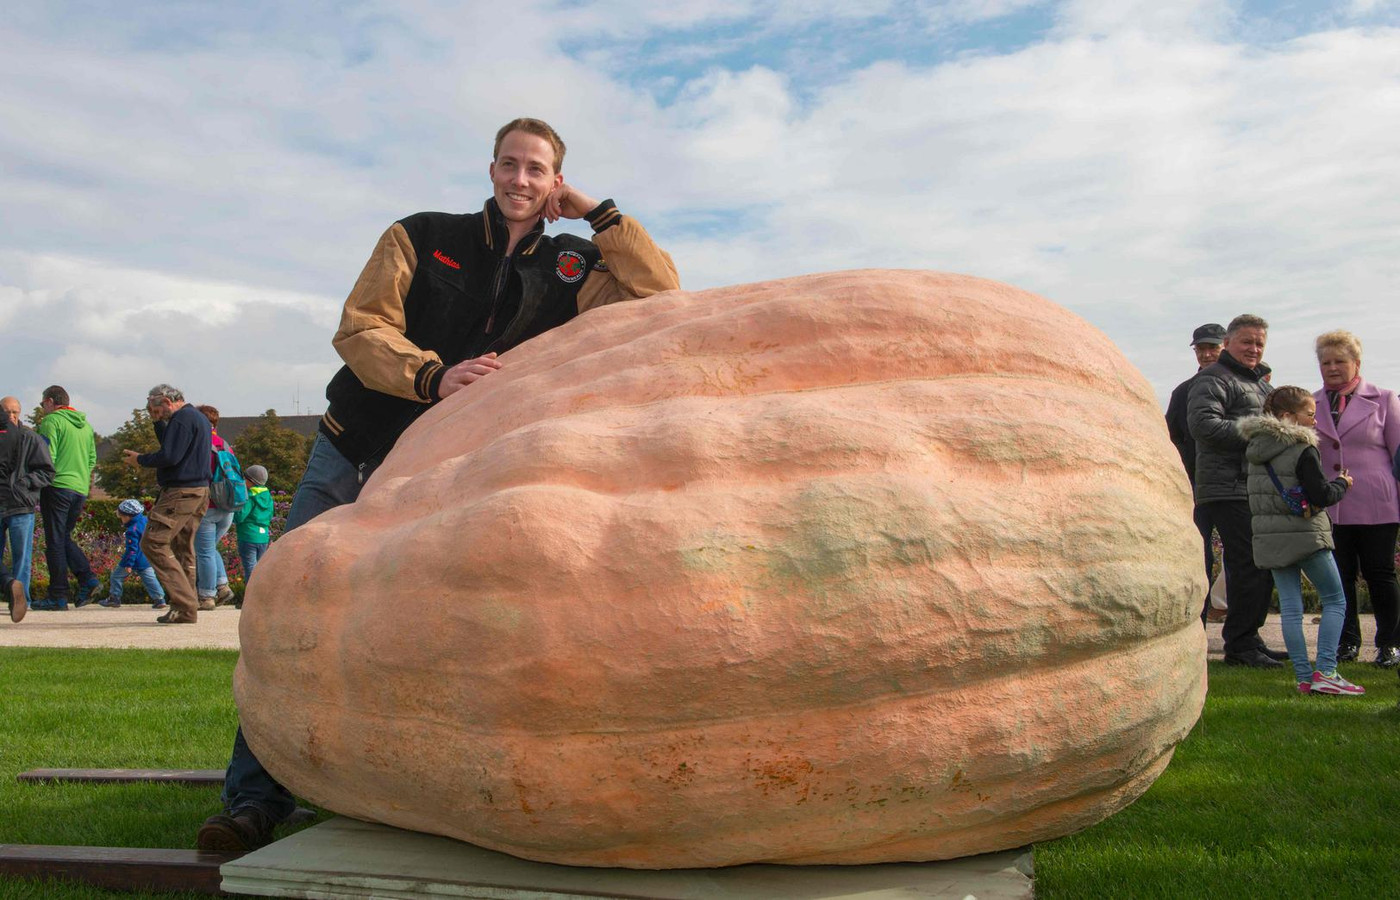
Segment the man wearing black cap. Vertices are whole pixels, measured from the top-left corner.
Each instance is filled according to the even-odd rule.
[[[1166,420],[1171,440],[1177,449],[1193,490],[1195,485],[1196,445],[1189,431],[1187,419],[1187,401],[1190,388],[1200,371],[1218,360],[1226,332],[1221,324],[1209,323],[1197,327],[1193,333],[1190,345],[1194,351],[1198,366],[1197,373],[1180,384],[1173,390],[1166,413]],[[1199,506],[1195,508],[1194,520],[1203,537],[1206,578],[1209,585],[1215,562],[1211,539],[1212,527]],[[1208,602],[1205,607],[1207,619],[1211,621],[1224,620],[1224,610],[1217,611]]]

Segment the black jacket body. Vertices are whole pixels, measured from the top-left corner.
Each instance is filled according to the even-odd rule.
[[[418,262],[404,302],[405,336],[420,348],[437,352],[446,368],[493,351],[499,354],[575,317],[582,278],[567,282],[557,271],[560,254],[570,250],[582,257],[582,275],[600,267],[601,253],[594,242],[568,234],[545,236],[543,220],[506,256],[509,234],[492,201],[483,212],[467,214],[419,213],[400,220],[413,245]],[[382,461],[404,430],[434,402],[397,397],[369,388],[345,364],[327,386],[328,410],[319,431],[353,464],[365,471]],[[436,398],[437,383],[419,386],[420,393]],[[445,368],[437,368],[434,373],[439,381]]]

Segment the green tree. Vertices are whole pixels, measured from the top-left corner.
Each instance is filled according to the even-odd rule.
[[[281,424],[280,417],[270,408],[259,419],[240,434],[234,449],[245,472],[250,465],[263,465],[268,471],[268,487],[274,490],[285,491],[294,490],[304,471],[307,459],[308,443],[303,436]]]
[[[158,493],[154,469],[143,467],[131,467],[124,464],[122,450],[131,449],[143,453],[152,452],[159,448],[152,421],[146,408],[133,409],[133,416],[110,436],[111,451],[97,463],[96,470],[99,484],[111,496],[116,498],[153,496]]]

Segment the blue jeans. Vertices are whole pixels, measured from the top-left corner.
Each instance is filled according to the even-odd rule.
[[[245,583],[252,573],[258,561],[267,551],[270,546],[270,542],[252,543],[238,540],[238,550],[243,569]]]
[[[308,458],[306,469],[296,491],[284,531],[291,531],[329,509],[354,502],[362,487],[358,470],[323,437],[318,433]],[[247,745],[240,727],[237,731],[223,789],[222,800],[226,811],[231,814],[248,809],[256,809],[274,822],[284,821],[296,808],[295,801],[287,790],[266,771]]]
[[[165,599],[165,593],[156,575],[154,568],[149,566],[136,572],[141,580],[149,599],[155,604],[163,603]],[[133,570],[119,565],[114,567],[109,577],[109,587],[108,602],[121,603],[124,583]]]
[[[33,512],[8,516],[0,519],[0,557],[3,557],[7,538],[11,549],[11,565],[10,569],[13,579],[22,583],[27,597],[29,593],[31,570],[31,559],[35,517]]]
[[[1286,647],[1298,681],[1310,681],[1313,667],[1310,663],[1302,626],[1303,606],[1300,572],[1305,573],[1318,592],[1322,607],[1322,616],[1318,631],[1316,670],[1326,673],[1336,670],[1337,650],[1345,619],[1346,601],[1338,570],[1331,551],[1319,550],[1293,566],[1270,570],[1279,595],[1280,619]]]
[[[211,507],[205,512],[195,536],[196,570],[197,589],[200,598],[212,598],[216,595],[218,586],[228,584],[228,578],[222,556],[217,545],[232,526],[233,510],[222,510]]]
[[[81,516],[87,496],[72,490],[49,486],[41,489],[40,504],[46,541],[46,559],[50,575],[49,598],[66,602],[69,595],[68,575],[70,570],[80,585],[89,585],[97,581],[85,554],[71,536]]]

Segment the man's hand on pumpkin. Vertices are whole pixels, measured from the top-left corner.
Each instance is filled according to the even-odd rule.
[[[502,367],[495,351],[479,357],[461,362],[446,371],[439,385],[438,392],[440,398],[445,398]]]

